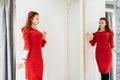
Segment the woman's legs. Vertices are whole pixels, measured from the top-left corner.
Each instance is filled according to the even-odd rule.
[[[101,74],[101,80],[109,80],[109,73],[105,73],[107,74]]]

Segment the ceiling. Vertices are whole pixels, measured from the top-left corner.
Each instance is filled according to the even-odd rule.
[[[114,0],[106,0],[106,2],[114,2]]]
[[[106,0],[106,4],[108,4],[113,5],[114,4],[114,0]]]
[[[105,5],[106,3],[106,8],[113,9],[114,7],[114,0],[106,0]]]

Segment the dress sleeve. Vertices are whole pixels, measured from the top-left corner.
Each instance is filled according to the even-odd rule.
[[[43,39],[41,45],[43,48],[47,42],[45,39]]]
[[[24,43],[24,50],[29,50],[30,48],[30,40],[29,35],[29,31],[23,32],[23,28],[22,30]]]
[[[114,34],[111,32],[109,36],[109,43],[111,48],[114,48],[115,47],[114,42]]]
[[[93,47],[96,43],[95,33],[93,33],[93,39],[89,41],[89,42]]]

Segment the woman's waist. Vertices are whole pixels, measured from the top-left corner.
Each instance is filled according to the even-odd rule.
[[[112,48],[108,45],[109,46],[105,45],[100,46],[102,45],[97,45],[96,48],[96,50],[102,50],[102,51],[106,50],[110,51],[111,49]]]
[[[42,53],[29,53],[27,58],[33,60],[42,60],[43,56],[42,58]]]
[[[106,44],[101,43],[97,43],[96,47],[103,47],[104,48],[105,47],[110,48],[110,46],[107,42]]]
[[[42,47],[40,46],[35,45],[33,46],[34,45],[30,46],[30,50],[41,51],[42,49]]]

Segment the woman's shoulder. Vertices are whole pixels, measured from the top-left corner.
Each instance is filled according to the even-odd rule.
[[[24,26],[21,28],[22,33],[23,32],[29,32],[31,29],[32,28],[28,29]]]
[[[114,32],[113,31],[109,31],[109,35],[112,36],[114,36]]]
[[[99,32],[97,31],[95,32],[94,32],[91,34],[95,35]]]
[[[21,29],[22,33],[23,31],[25,28],[26,27],[22,27]]]
[[[106,31],[102,32],[97,31],[92,33],[95,37],[96,36],[102,33],[103,35],[105,32]]]

